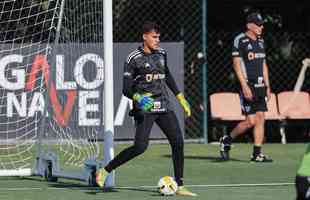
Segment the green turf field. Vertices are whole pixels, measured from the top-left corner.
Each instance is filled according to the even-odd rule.
[[[293,200],[295,196],[295,192],[293,183],[295,174],[300,160],[305,149],[305,144],[289,144],[285,145],[277,144],[269,144],[265,145],[264,152],[272,157],[276,161],[272,163],[251,163],[248,161],[252,148],[250,144],[235,144],[232,153],[232,160],[228,162],[219,162],[218,157],[218,145],[191,144],[185,144],[185,184],[193,191],[198,193],[199,197],[191,197],[195,199],[218,200]],[[72,181],[61,179],[55,183],[47,183],[41,177],[14,178],[0,178],[0,199],[7,200],[90,200],[97,199],[120,200],[131,199],[135,200],[158,199],[190,199],[190,197],[163,197],[159,195],[154,187],[161,176],[172,174],[170,151],[168,144],[154,145],[150,146],[146,153],[118,169],[116,173],[116,188],[109,192],[103,192],[97,188],[90,188],[85,184],[81,182]],[[125,147],[125,145],[118,145],[116,152]],[[250,184],[261,184],[260,186]]]

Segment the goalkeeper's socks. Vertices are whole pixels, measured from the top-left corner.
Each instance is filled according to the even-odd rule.
[[[108,165],[103,168],[109,173],[113,171],[112,167],[108,164]]]

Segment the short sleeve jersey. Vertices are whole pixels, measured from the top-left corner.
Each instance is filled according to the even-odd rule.
[[[232,53],[232,57],[240,57],[241,59],[241,63],[242,71],[247,81],[254,83],[258,83],[259,84],[263,82],[263,65],[265,61],[265,55],[264,40],[260,38],[256,39],[258,40],[253,40],[246,35],[245,33],[241,33],[234,38],[234,41]]]

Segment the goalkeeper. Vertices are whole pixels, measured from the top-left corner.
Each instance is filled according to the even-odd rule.
[[[195,194],[186,189],[183,185],[184,153],[183,140],[182,133],[175,114],[172,108],[168,93],[167,86],[176,96],[187,116],[191,115],[190,107],[184,96],[179,90],[167,66],[167,55],[164,49],[159,47],[160,39],[160,33],[159,26],[152,22],[146,22],[143,26],[142,34],[143,38],[143,46],[139,47],[128,56],[124,66],[123,90],[123,94],[127,97],[133,100],[134,107],[129,114],[134,117],[136,126],[134,145],[122,151],[111,161],[103,168],[99,169],[96,175],[97,184],[102,188],[106,178],[110,172],[128,161],[141,154],[147,149],[149,141],[149,137],[154,121],[158,125],[166,136],[171,146],[175,179],[178,185],[177,195],[190,196],[197,196]]]
[[[305,153],[296,177],[295,183],[297,194],[297,200],[310,200],[310,144],[309,144]]]

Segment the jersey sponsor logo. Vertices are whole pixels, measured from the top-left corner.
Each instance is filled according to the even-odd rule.
[[[147,74],[146,73],[145,78],[147,82],[152,82],[154,80],[164,79],[165,78],[165,74]]]
[[[242,42],[243,43],[249,42],[249,39],[245,38],[247,39],[243,39]]]
[[[249,52],[248,55],[248,60],[252,60],[261,58],[265,58],[265,53],[259,53]]]
[[[166,110],[166,108],[161,108],[159,109],[152,109],[149,111],[154,112],[165,112]]]
[[[232,56],[239,56],[239,52],[235,51],[233,53],[232,51]]]

